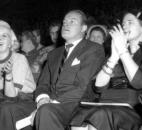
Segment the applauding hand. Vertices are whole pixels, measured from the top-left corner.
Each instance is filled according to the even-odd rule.
[[[119,26],[114,26],[112,30],[110,32],[111,38],[112,36],[113,44],[114,44],[117,51],[119,55],[123,54],[124,52],[128,51],[127,46],[128,46],[127,43],[127,34],[126,36],[120,24],[117,25]]]

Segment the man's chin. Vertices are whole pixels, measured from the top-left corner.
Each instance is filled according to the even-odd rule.
[[[70,35],[62,35],[62,36],[65,40],[70,38]]]

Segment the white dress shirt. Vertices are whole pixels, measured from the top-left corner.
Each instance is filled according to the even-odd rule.
[[[67,57],[68,58],[74,49],[82,39],[79,39],[70,44],[74,44],[72,45],[74,46],[70,47]],[[68,43],[65,43],[66,46]]]

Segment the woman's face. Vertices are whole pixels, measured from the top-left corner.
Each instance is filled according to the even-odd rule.
[[[134,15],[130,13],[129,13],[124,16],[122,24],[124,32],[127,36],[129,42],[130,41],[136,40],[141,36],[142,32],[142,27],[139,20]]]
[[[90,35],[89,39],[90,41],[98,43],[102,45],[104,42],[104,37],[101,31],[95,30],[93,30]]]
[[[34,49],[35,47],[32,41],[30,40],[32,39],[27,38],[24,34],[21,38],[21,42],[22,40],[21,45],[21,50],[27,53],[28,52]]]
[[[5,52],[10,50],[11,44],[11,33],[9,29],[5,27],[0,27],[0,52]]]

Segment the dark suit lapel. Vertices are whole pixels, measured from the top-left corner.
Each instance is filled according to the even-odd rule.
[[[74,49],[68,58],[65,62],[64,67],[65,68],[71,65],[71,64],[75,58],[79,57],[79,56],[82,52],[83,51],[86,44],[85,40],[82,40]]]
[[[53,83],[55,83],[56,82],[59,70],[59,66],[60,67],[63,56],[65,48],[63,47],[57,52],[55,57],[57,58],[53,60],[54,62],[54,66],[56,67],[53,67],[53,76],[54,74]]]

